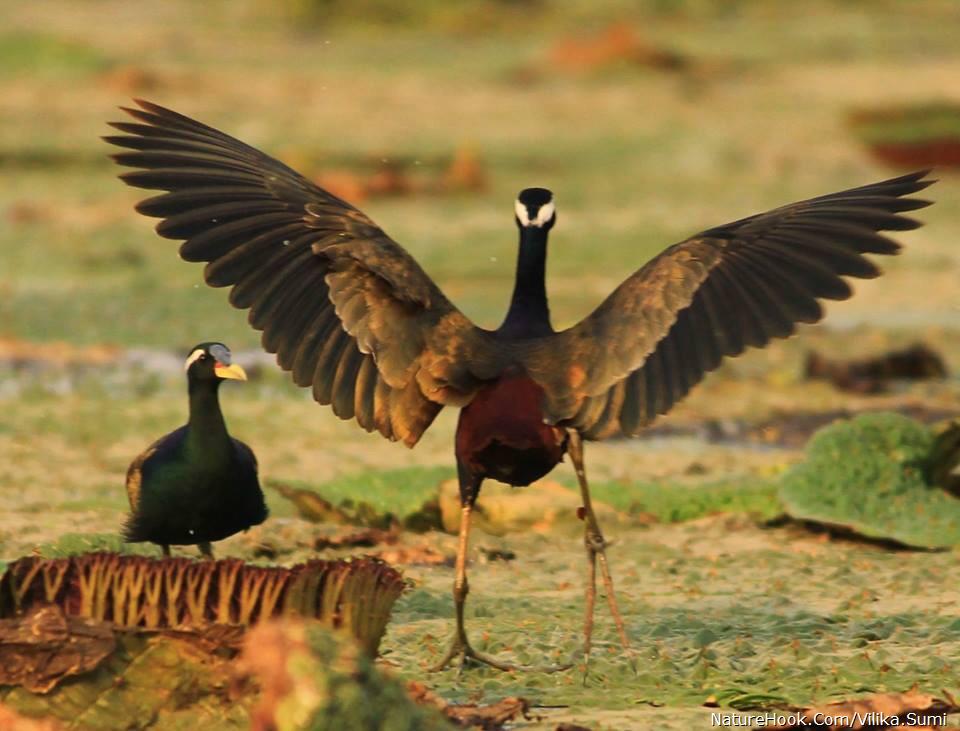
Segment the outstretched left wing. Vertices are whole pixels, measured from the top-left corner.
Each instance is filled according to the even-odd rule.
[[[231,286],[230,303],[249,312],[249,324],[263,332],[262,342],[299,386],[312,386],[315,401],[331,405],[340,418],[355,418],[362,427],[413,447],[444,405],[462,405],[469,401],[482,379],[494,376],[500,363],[495,341],[460,313],[410,255],[358,209],[312,183],[278,161],[224,133],[158,105],[138,100],[139,109],[125,109],[136,121],[112,124],[122,133],[104,139],[127,150],[113,156],[119,164],[137,169],[121,176],[129,185],[166,192],[138,204],[137,211],[163,219],[156,229],[161,236],[184,241],[179,251],[185,261],[206,262],[205,279],[213,287]]]

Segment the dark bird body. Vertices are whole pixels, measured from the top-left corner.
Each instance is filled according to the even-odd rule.
[[[205,353],[191,363],[188,359],[189,419],[187,424],[160,438],[133,461],[128,470],[126,484],[132,512],[124,528],[124,539],[129,542],[152,542],[161,545],[167,555],[170,545],[199,545],[204,554],[211,555],[210,544],[263,522],[268,514],[259,482],[256,457],[247,445],[229,435],[219,404],[218,391],[223,378],[244,378],[241,368],[229,365],[229,351],[220,344],[202,344],[193,349],[191,356],[199,352]],[[221,358],[210,353],[211,347]]]
[[[546,475],[561,461],[566,450],[567,435],[564,429],[546,424],[541,409],[543,391],[534,381],[523,375],[505,375],[478,391],[470,403],[461,410],[455,438],[455,452],[458,464],[479,480],[488,477],[513,486],[526,486]]]
[[[707,230],[669,248],[632,274],[580,323],[556,333],[551,326],[545,284],[548,233],[557,219],[552,193],[539,187],[521,191],[514,208],[520,236],[515,286],[506,318],[497,331],[479,328],[460,312],[407,252],[363,213],[261,152],[217,130],[153,104],[139,101],[140,109],[127,110],[135,120],[112,125],[122,133],[106,140],[125,149],[114,158],[134,170],[121,175],[128,184],[162,192],[138,204],[139,212],[163,219],[156,228],[161,236],[184,241],[179,252],[186,261],[208,262],[203,275],[210,286],[231,287],[230,304],[249,310],[250,325],[263,331],[262,343],[299,386],[311,386],[315,400],[364,428],[413,447],[444,406],[462,407],[455,439],[462,513],[454,588],[457,628],[451,649],[440,665],[459,655],[503,668],[510,666],[473,650],[464,631],[463,610],[467,591],[466,560],[471,509],[486,477],[521,486],[545,474],[568,453],[576,471],[582,495],[588,570],[585,619],[585,654],[589,658],[597,565],[623,646],[629,646],[605,556],[605,542],[592,509],[584,465],[583,441],[635,435],[687,394],[722,359],[795,333],[797,323],[821,320],[820,299],[846,300],[852,292],[844,277],[876,278],[881,272],[865,254],[894,255],[900,245],[877,232],[914,229],[919,223],[901,214],[929,204],[909,196],[931,184],[917,173],[796,203]]]

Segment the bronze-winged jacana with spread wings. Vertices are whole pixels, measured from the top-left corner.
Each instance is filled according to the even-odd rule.
[[[114,156],[118,163],[136,169],[121,176],[130,185],[164,192],[137,205],[141,213],[163,219],[156,229],[162,237],[184,241],[179,252],[186,261],[206,262],[205,279],[213,287],[231,287],[230,304],[248,310],[250,325],[263,332],[262,343],[299,386],[312,387],[314,399],[368,430],[413,447],[444,405],[461,408],[455,442],[462,508],[454,590],[457,632],[440,668],[459,656],[507,670],[512,666],[474,651],[467,638],[463,613],[467,590],[466,560],[471,510],[486,477],[519,487],[545,475],[569,453],[582,493],[588,568],[585,621],[585,660],[589,659],[598,562],[621,643],[631,653],[605,556],[605,541],[591,506],[582,441],[634,435],[669,409],[724,358],[793,334],[797,323],[814,323],[823,317],[819,299],[845,300],[852,293],[844,277],[872,278],[881,272],[864,254],[895,255],[899,244],[877,232],[914,229],[919,223],[901,214],[929,204],[910,196],[931,184],[921,172],[796,203],[704,231],[671,247],[632,274],[580,323],[557,333],[551,326],[545,286],[546,239],[557,218],[552,193],[539,187],[522,190],[514,208],[520,239],[515,286],[506,319],[496,331],[477,327],[452,304],[414,259],[363,213],[272,158],[222,132],[155,104],[137,101],[139,108],[127,109],[133,120],[112,125],[122,133],[105,139],[126,150]]]

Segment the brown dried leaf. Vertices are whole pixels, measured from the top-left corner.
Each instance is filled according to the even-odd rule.
[[[104,72],[99,76],[98,81],[104,88],[118,93],[127,95],[150,92],[155,92],[164,85],[160,76],[154,71],[136,65],[120,65],[112,68]]]
[[[371,196],[404,196],[415,192],[415,187],[404,169],[404,164],[388,158],[383,158],[376,171],[367,178],[365,182],[366,191]]]
[[[520,715],[525,719],[530,719],[529,710],[529,703],[525,698],[509,697],[493,704],[482,706],[474,704],[451,704],[427,688],[424,684],[417,681],[410,681],[407,685],[408,694],[416,703],[434,707],[461,728],[479,728],[485,731],[496,731]]]
[[[462,727],[478,727],[487,731],[493,731],[500,728],[506,723],[520,716],[525,719],[529,719],[529,702],[523,698],[513,697],[508,697],[494,704],[483,706],[473,704],[451,705],[444,711],[446,716]]]
[[[301,517],[312,522],[330,522],[344,524],[352,522],[349,516],[341,510],[312,490],[296,488],[279,481],[272,480],[267,482],[267,486],[273,488],[284,497],[292,502]]]
[[[45,693],[53,689],[63,678],[84,673],[94,669],[113,652],[116,645],[113,631],[104,625],[79,617],[67,617],[58,607],[46,605],[22,617],[0,620],[0,685],[21,685],[32,692]]]
[[[185,728],[184,719],[189,718],[191,727],[203,728],[212,723],[215,728],[242,728],[247,727],[254,686],[236,675],[232,653],[208,650],[196,644],[149,632],[124,630],[115,633],[116,650],[97,667],[60,685],[45,694],[33,693],[23,688],[5,689],[5,702],[18,711],[55,718],[72,729],[96,729],[100,731],[128,731],[145,728]],[[7,727],[0,723],[0,729],[7,731]],[[113,631],[106,623],[103,629]]]
[[[426,544],[412,546],[398,546],[377,552],[374,556],[391,565],[419,565],[423,566],[434,565],[441,565],[454,566],[455,557],[453,554],[445,553]]]
[[[323,550],[327,548],[370,547],[382,544],[395,545],[399,539],[399,533],[395,530],[384,530],[372,528],[331,536],[319,536],[314,540],[314,550]]]
[[[240,625],[213,624],[192,628],[172,628],[160,630],[158,635],[190,643],[209,653],[224,648],[234,651],[238,651],[242,648],[247,630],[246,626]]]
[[[837,702],[805,709],[796,714],[794,723],[772,727],[781,731],[804,728],[826,728],[839,730],[880,729],[901,727],[905,724],[907,715],[912,714],[913,721],[934,725],[941,729],[945,714],[957,712],[960,708],[951,700],[944,700],[912,689],[904,693],[891,693],[877,694],[854,700]],[[825,723],[825,719],[834,723]]]
[[[599,33],[584,37],[580,35],[559,40],[549,51],[549,59],[552,65],[570,71],[589,71],[614,66],[618,64],[629,64],[667,70],[680,70],[689,66],[689,59],[672,51],[655,46],[640,35],[633,26],[625,23],[613,23]]]
[[[342,170],[330,170],[314,177],[314,182],[322,188],[346,201],[355,204],[363,203],[369,196],[365,180],[358,173]]]
[[[445,191],[464,192],[484,191],[488,186],[488,176],[479,153],[472,146],[464,145],[457,148],[448,167],[444,172],[441,179],[440,188]]]

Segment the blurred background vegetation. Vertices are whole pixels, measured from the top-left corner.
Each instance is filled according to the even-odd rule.
[[[462,3],[317,0],[146,3],[104,0],[2,2],[0,41],[0,442],[0,482],[30,485],[25,505],[96,508],[94,523],[112,526],[125,500],[119,488],[129,457],[182,418],[180,357],[196,341],[222,339],[256,367],[255,383],[228,391],[227,412],[236,432],[253,443],[269,476],[319,481],[370,467],[448,466],[453,414],[443,414],[414,455],[331,418],[259,354],[257,335],[220,292],[203,286],[199,267],[179,261],[175,243],[159,239],[132,206],[143,195],[122,185],[100,137],[133,96],[148,98],[210,123],[271,153],[359,205],[414,254],[454,301],[482,326],[496,327],[510,293],[515,253],[512,201],[519,188],[540,184],[556,191],[560,219],[552,239],[547,283],[556,327],[575,322],[648,257],[692,232],[786,202],[894,175],[915,161],[892,161],[870,146],[878,141],[926,139],[955,144],[960,8],[946,0],[815,0],[799,6],[755,0],[573,0],[466,0]],[[908,248],[877,281],[857,282],[854,300],[830,307],[826,326],[802,329],[800,337],[729,363],[692,395],[666,423],[717,416],[759,419],[781,405],[834,406],[845,403],[831,387],[799,382],[803,351],[813,346],[856,354],[923,335],[955,359],[960,227],[960,182],[943,166],[924,228],[901,237]],[[667,460],[639,445],[596,446],[597,477],[637,480],[683,474],[693,459],[707,464],[704,480],[767,469],[782,457],[736,454],[694,443]],[[28,515],[0,534],[22,547],[57,529],[58,517],[40,529]]]
[[[755,683],[792,701],[889,682],[888,662],[905,689],[918,677],[950,677],[929,646],[955,657],[948,616],[927,624],[923,611],[949,600],[951,556],[868,554],[859,546],[824,550],[793,535],[720,522],[669,526],[723,510],[776,513],[774,479],[800,457],[799,447],[702,438],[742,422],[755,424],[788,411],[899,407],[960,411],[956,378],[901,386],[875,397],[801,379],[804,352],[814,347],[832,357],[862,356],[921,338],[938,349],[951,372],[960,357],[960,120],[960,6],[953,0],[605,0],[417,0],[165,0],[0,0],[0,490],[6,496],[0,522],[0,561],[74,534],[115,535],[125,507],[122,478],[132,455],[185,418],[182,359],[191,345],[210,338],[227,342],[254,376],[244,387],[225,389],[224,406],[232,431],[255,447],[265,477],[323,489],[333,499],[360,493],[370,504],[395,510],[419,501],[450,469],[454,413],[443,413],[414,453],[334,419],[260,354],[258,336],[220,292],[203,286],[200,267],[184,263],[132,207],[144,195],[121,184],[101,137],[133,96],[165,104],[260,147],[362,207],[420,261],[457,305],[484,327],[500,323],[512,285],[515,244],[512,203],[519,189],[539,184],[555,190],[560,219],[551,239],[548,287],[556,327],[574,323],[647,258],[693,232],[785,203],[938,163],[925,228],[899,236],[907,248],[878,281],[856,282],[853,300],[829,306],[826,324],[802,329],[798,337],[725,364],[668,417],[654,440],[591,445],[588,460],[601,497],[617,509],[662,524],[647,531],[620,529],[624,602],[655,661],[642,686],[616,661],[598,660],[611,690],[603,704],[654,714],[656,727],[685,727],[715,683]],[[528,618],[548,608],[565,634],[538,638],[550,652],[573,647],[579,609],[572,600],[582,569],[578,543],[535,535],[516,539],[517,564],[497,563],[470,577],[489,608],[522,579],[527,597],[505,604],[513,629],[501,642],[526,643]],[[387,651],[413,673],[447,627],[449,570],[408,568],[420,587],[401,607]],[[274,519],[266,529],[227,541],[223,553],[291,560],[311,554],[314,537],[275,490],[268,490]],[[915,632],[882,631],[884,659],[861,668],[861,633],[885,622],[898,628],[906,616]],[[468,687],[443,679],[452,694],[554,688],[541,678],[500,684],[482,675]],[[725,658],[753,631],[760,637],[738,671],[718,669],[708,645],[721,641]],[[913,600],[884,601],[884,618],[861,594],[907,585]],[[791,600],[802,620],[802,652],[782,638]],[[802,574],[805,587],[790,600],[769,599],[768,587]],[[574,708],[601,702],[589,689],[572,691],[559,675],[555,681]],[[688,715],[652,708],[676,700]],[[500,621],[490,609],[479,616],[489,629]]]
[[[0,33],[0,163],[3,167],[0,334],[24,339],[184,348],[208,334],[251,348],[256,338],[217,293],[198,286],[199,273],[176,261],[173,244],[157,240],[130,208],[139,195],[117,183],[99,136],[134,94],[175,107],[262,147],[362,204],[383,227],[415,254],[470,316],[495,327],[510,290],[514,250],[510,203],[519,188],[540,183],[556,190],[561,216],[551,253],[549,286],[557,325],[572,323],[648,256],[692,231],[793,199],[865,182],[896,171],[879,167],[849,127],[849,115],[862,107],[949,101],[957,60],[956,4],[934,0],[809,2],[801,8],[756,0],[662,0],[559,3],[546,0],[468,0],[464,3],[312,0],[142,3],[81,0],[74,2],[3,3],[4,29]],[[899,269],[925,269],[937,284],[950,275],[956,187],[949,181],[936,191],[943,204],[924,216],[936,224],[913,239],[909,258],[892,266],[899,278],[875,285],[838,314],[845,321],[949,321],[958,293],[946,287],[942,299],[910,298]]]

